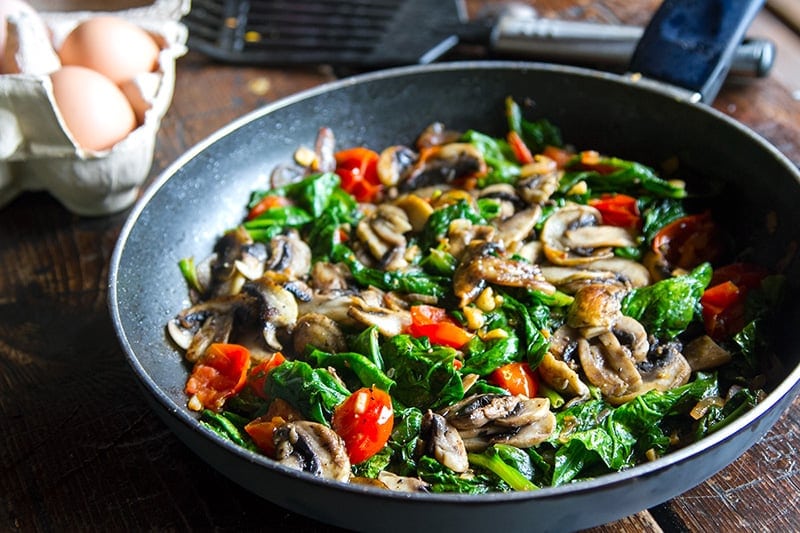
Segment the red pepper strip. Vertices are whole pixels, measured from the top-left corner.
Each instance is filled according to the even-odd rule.
[[[336,152],[335,157],[337,165],[336,172],[341,178],[341,187],[360,202],[371,202],[382,188],[377,172],[378,153],[363,147],[356,147]]]
[[[572,158],[575,155],[561,148],[550,145],[546,145],[542,153],[542,154],[556,162],[557,169],[564,169],[568,163]]]
[[[604,224],[627,228],[636,228],[640,226],[641,220],[637,199],[624,194],[604,194],[598,198],[588,200],[589,205],[596,208],[601,212]]]
[[[221,408],[227,398],[240,391],[245,384],[250,361],[250,354],[246,347],[234,344],[213,343],[209,347],[205,353],[196,363],[186,384],[185,391],[188,395],[195,396],[201,403],[203,407],[217,411]]]
[[[507,390],[513,395],[517,395],[521,394],[531,398],[536,396],[539,386],[539,381],[538,376],[530,367],[528,363],[524,362],[513,362],[504,365],[498,368],[490,374],[489,381],[494,384]]]
[[[522,138],[516,131],[509,131],[507,135],[507,141],[517,160],[521,165],[529,164],[534,162],[534,157]]]
[[[702,312],[705,328],[708,335],[715,339],[720,339],[737,332],[743,327],[744,298],[745,292],[740,290],[738,286],[730,281],[726,281],[705,290],[701,298]]]

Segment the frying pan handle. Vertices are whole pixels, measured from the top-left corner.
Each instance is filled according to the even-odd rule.
[[[637,73],[693,91],[698,101],[711,102],[715,98],[730,67],[735,50],[742,41],[746,31],[765,0],[664,0],[645,30],[631,60],[629,72]]]

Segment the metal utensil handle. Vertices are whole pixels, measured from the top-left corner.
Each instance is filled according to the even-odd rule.
[[[627,67],[638,43],[644,32],[644,28],[627,25],[617,25],[516,16],[512,14],[501,14],[494,27],[491,38],[492,49],[497,52],[532,56],[565,63],[579,62],[584,63],[599,63],[610,66]],[[733,56],[730,73],[741,76],[763,77],[768,74],[774,62],[775,48],[771,41],[763,39],[749,39],[740,44]]]

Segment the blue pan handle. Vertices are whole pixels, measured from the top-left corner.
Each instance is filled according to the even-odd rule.
[[[753,19],[764,4],[764,0],[664,0],[645,30],[631,59],[629,71],[695,92],[699,101],[713,102],[728,72],[735,51],[742,41]]]

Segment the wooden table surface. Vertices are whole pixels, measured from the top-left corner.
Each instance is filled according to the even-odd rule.
[[[48,531],[212,530],[223,531],[332,531],[329,527],[281,509],[236,486],[207,465],[169,432],[148,406],[116,340],[106,302],[109,259],[127,212],[90,219],[73,215],[45,193],[26,193],[0,211],[0,531]],[[800,401],[796,401],[771,431],[732,465],[699,486],[662,505],[590,531],[800,531],[800,480],[796,449],[800,427]],[[269,102],[334,78],[331,70],[324,67],[292,70],[218,65],[194,52],[178,60],[175,96],[158,135],[151,180],[184,151],[236,117]],[[713,105],[767,137],[795,163],[800,163],[800,38],[771,11],[763,11],[752,28],[751,35],[768,37],[778,43],[778,61],[769,79],[728,82]],[[644,24],[658,0],[578,0],[574,1],[542,0],[535,3],[542,16]]]

